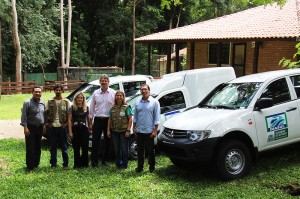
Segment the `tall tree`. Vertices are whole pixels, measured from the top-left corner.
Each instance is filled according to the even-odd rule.
[[[67,45],[66,60],[66,67],[69,67],[70,63],[70,54],[71,38],[71,32],[72,16],[72,5],[71,0],[68,0],[68,28],[67,41]]]
[[[2,81],[2,73],[3,75],[2,68],[2,33],[1,35],[2,31],[2,26],[1,11],[1,6],[0,8],[0,100],[1,98],[1,93],[2,89],[1,87],[2,83],[1,85]]]
[[[132,35],[132,61],[131,74],[134,75],[135,73],[135,55],[136,57],[135,52],[136,54],[135,44],[136,28],[136,0],[133,0],[132,3],[132,9],[133,7],[132,16],[132,22],[133,26]]]
[[[65,68],[65,53],[64,36],[64,0],[60,0],[60,22],[61,38],[61,67],[64,68]]]
[[[13,22],[13,41],[16,54],[16,82],[20,82],[22,81],[21,72],[22,68],[21,49],[19,36],[18,29],[18,19],[16,7],[16,1],[14,0],[12,0],[12,4]]]

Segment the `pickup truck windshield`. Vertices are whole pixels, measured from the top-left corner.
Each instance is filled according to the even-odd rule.
[[[199,107],[227,109],[238,109],[242,107],[246,108],[259,88],[261,84],[260,82],[248,82],[246,83],[235,83],[225,84],[217,90],[215,92],[212,96],[199,105]]]

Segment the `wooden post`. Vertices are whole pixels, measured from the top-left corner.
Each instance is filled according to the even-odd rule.
[[[257,73],[258,71],[258,66],[259,54],[259,50],[260,42],[256,41],[255,42],[254,52],[253,63],[253,73]]]
[[[168,44],[167,47],[167,69],[166,73],[168,74],[171,73],[171,44]]]
[[[195,69],[195,42],[191,42],[191,47],[190,54],[189,58],[190,56],[190,69]]]

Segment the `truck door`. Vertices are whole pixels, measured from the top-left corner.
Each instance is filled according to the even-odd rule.
[[[187,108],[186,102],[184,96],[184,94],[180,91],[176,91],[174,92],[168,93],[160,97],[158,100],[160,104],[161,110],[161,118],[160,123],[161,125],[167,120],[181,113],[186,108]]]
[[[254,115],[259,145],[260,150],[262,150],[289,143],[293,141],[297,135],[300,125],[300,119],[298,106],[296,100],[291,100],[291,93],[285,78],[281,78],[270,83],[264,90],[260,98],[269,97],[273,98],[274,105],[272,107],[263,109],[259,111],[254,111]]]

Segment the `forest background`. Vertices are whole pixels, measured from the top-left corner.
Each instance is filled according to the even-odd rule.
[[[22,53],[21,61],[21,70],[29,72],[42,72],[42,68],[47,72],[57,72],[57,67],[62,66],[62,58],[61,37],[63,35],[67,38],[68,28],[64,29],[61,35],[60,16],[61,3],[67,4],[71,3],[72,12],[70,46],[70,57],[69,66],[117,66],[123,68],[124,71],[131,71],[133,66],[138,71],[146,71],[147,63],[147,45],[143,44],[135,43],[133,38],[137,38],[149,34],[187,25],[236,12],[260,5],[275,2],[282,4],[286,0],[164,0],[76,0],[72,1],[54,0],[0,0],[0,72],[5,80],[7,74],[16,74],[16,48],[14,44],[15,39],[14,35],[13,2],[15,2],[15,8],[17,16],[19,41]],[[166,54],[165,49],[162,45],[157,44],[152,46],[152,54],[157,54],[162,55]],[[64,8],[64,22],[66,28],[68,24],[68,6]]]

